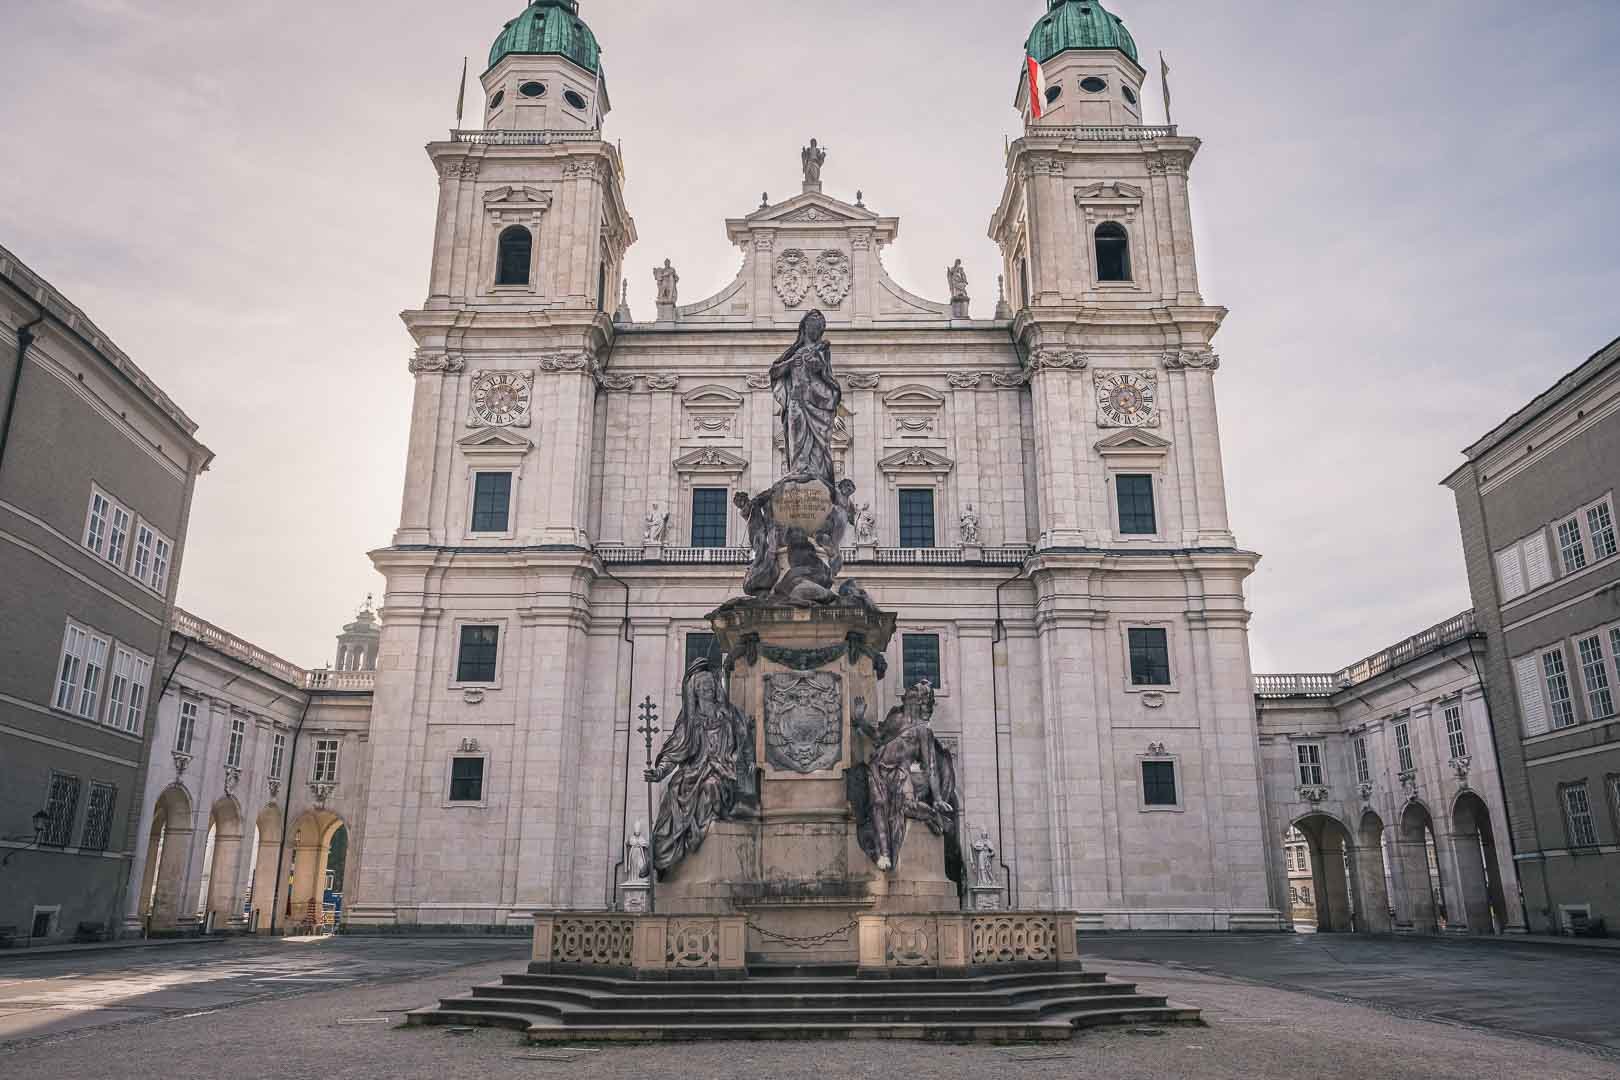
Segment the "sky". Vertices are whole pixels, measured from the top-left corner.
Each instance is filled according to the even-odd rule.
[[[1217,382],[1232,519],[1241,544],[1264,557],[1249,586],[1256,671],[1332,671],[1469,607],[1453,499],[1439,482],[1461,462],[1460,450],[1620,333],[1620,5],[1611,0],[1407,0],[1401,4],[1308,0],[1105,0],[1132,31],[1151,70],[1161,49],[1170,62],[1176,124],[1205,143],[1191,173],[1203,296],[1232,310],[1215,346],[1224,361]],[[463,56],[480,72],[491,41],[524,0],[263,0],[249,5],[172,0],[6,0],[0,7],[0,241],[77,303],[198,422],[217,460],[198,488],[179,594],[186,609],[305,667],[330,662],[338,629],[381,583],[365,553],[388,544],[398,520],[411,392],[411,340],[396,316],[425,299],[437,180],[422,147],[451,128]],[[622,143],[639,240],[627,259],[635,315],[652,317],[652,266],[674,260],[686,300],[710,295],[731,280],[739,263],[722,222],[798,190],[798,149],[812,136],[828,145],[827,192],[901,218],[900,241],[884,255],[890,273],[911,290],[944,300],[943,267],[961,257],[974,284],[975,316],[988,317],[998,259],[986,227],[1003,187],[1002,147],[1022,123],[1011,103],[1025,39],[1044,0],[583,1],[581,13],[601,40],[613,107],[604,135]],[[1147,119],[1161,119],[1155,74]]]

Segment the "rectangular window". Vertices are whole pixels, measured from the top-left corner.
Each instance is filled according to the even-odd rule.
[[[462,626],[461,631],[456,681],[466,683],[492,683],[496,681],[499,637],[500,629],[496,626]]]
[[[1497,554],[1497,563],[1503,604],[1526,594],[1524,572],[1519,547],[1515,546]]]
[[[899,508],[900,546],[904,548],[921,549],[934,548],[936,544],[935,509],[935,492],[931,489],[902,489],[899,493]]]
[[[509,532],[512,474],[508,472],[481,472],[475,474],[471,532],[503,534]]]
[[[456,757],[452,759],[449,802],[479,803],[483,801],[483,794],[485,759],[481,757]]]
[[[1175,806],[1179,805],[1174,763],[1170,761],[1144,761],[1142,765],[1144,804],[1150,807]]]
[[[1321,744],[1307,743],[1296,746],[1299,782],[1301,787],[1320,787],[1325,785],[1325,777],[1322,759],[1322,748]]]
[[[1613,694],[1603,650],[1603,639],[1599,633],[1578,641],[1584,684],[1587,696],[1590,718],[1595,721],[1611,718],[1615,713]]]
[[[311,783],[337,783],[340,740],[334,739],[319,739],[316,743],[311,775]]]
[[[151,575],[145,582],[156,592],[166,595],[169,578],[171,555],[171,544],[165,539],[159,536],[155,538]]]
[[[90,790],[84,831],[81,846],[86,851],[105,851],[109,844],[116,801],[116,786],[102,782],[92,782]]]
[[[1571,847],[1594,847],[1598,845],[1594,817],[1592,813],[1587,785],[1583,783],[1567,785],[1562,789],[1569,841]]]
[[[112,505],[111,501],[98,492],[93,491],[90,502],[84,539],[84,545],[99,556],[104,556],[108,521],[110,517]]]
[[[685,659],[683,674],[697,661],[708,657],[715,644],[715,635],[707,632],[694,632],[686,634],[684,643]]]
[[[1120,475],[1115,478],[1120,535],[1157,535],[1157,526],[1153,487],[1153,478],[1149,475]]]
[[[115,647],[111,679],[109,683],[109,705],[105,721],[107,725],[136,735],[142,730],[144,715],[144,704],[151,673],[151,661],[119,645]]]
[[[113,504],[111,513],[105,557],[107,561],[118,568],[123,569],[128,551],[128,545],[131,523],[131,513],[120,505]]]
[[[1171,682],[1167,631],[1162,628],[1130,628],[1128,632],[1130,673],[1132,686],[1169,686]]]
[[[721,548],[726,547],[728,490],[723,488],[695,488],[692,494],[691,546],[695,548]]]
[[[273,735],[272,746],[269,768],[269,778],[277,779],[281,778],[286,746],[286,737],[284,733],[277,732]]]
[[[56,695],[54,704],[56,708],[65,711],[72,711],[83,670],[85,654],[88,647],[89,635],[80,627],[70,623],[66,627]]]
[[[1522,547],[1526,569],[1526,585],[1528,591],[1534,591],[1553,581],[1553,575],[1546,533],[1542,531],[1538,531],[1522,543]]]
[[[1559,550],[1564,572],[1568,574],[1586,568],[1587,560],[1579,519],[1572,518],[1557,525]]]
[[[174,748],[175,752],[185,754],[191,753],[199,707],[198,703],[193,701],[181,701]]]
[[[136,531],[136,539],[131,574],[138,580],[145,582],[150,576],[153,557],[153,549],[157,538],[155,532],[144,523],[138,523]]]
[[[239,715],[232,715],[225,763],[228,768],[240,768],[246,732],[246,718]]]
[[[904,634],[902,641],[904,688],[909,688],[926,679],[935,690],[942,687],[940,637],[934,634]]]
[[[1547,692],[1547,706],[1550,714],[1552,730],[1556,730],[1573,726],[1576,722],[1567,667],[1560,647],[1542,654],[1542,666]]]
[[[1611,505],[1606,501],[1587,509],[1586,516],[1590,543],[1595,561],[1601,561],[1620,553],[1620,546],[1617,542],[1616,532]]]
[[[1356,738],[1353,742],[1358,784],[1367,784],[1371,782],[1370,767],[1367,739],[1364,735]]]
[[[85,655],[80,691],[75,711],[81,718],[93,720],[98,716],[102,686],[106,674],[110,644],[110,640],[91,633],[88,637],[88,645]]]
[[[1394,731],[1399,769],[1402,774],[1410,774],[1415,772],[1415,765],[1410,736],[1410,726],[1408,721],[1402,720],[1395,725]]]
[[[1456,761],[1469,755],[1463,725],[1462,709],[1460,703],[1445,707],[1444,716],[1451,760]]]
[[[50,775],[50,786],[45,811],[48,818],[41,845],[55,847],[66,847],[71,839],[80,794],[81,782],[79,777],[53,770]]]

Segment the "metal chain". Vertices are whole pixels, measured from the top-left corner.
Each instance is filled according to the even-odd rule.
[[[849,923],[822,934],[809,937],[796,937],[775,932],[761,926],[749,918],[746,923],[748,927],[768,939],[794,948],[807,949],[828,943],[835,938],[859,926],[858,919],[852,919]]]

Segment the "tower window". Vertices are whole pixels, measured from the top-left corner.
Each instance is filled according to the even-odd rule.
[[[1118,475],[1115,480],[1120,530],[1121,535],[1153,536],[1158,532],[1156,517],[1152,475]]]
[[[512,226],[501,232],[499,240],[497,285],[528,285],[530,281],[530,270],[533,242],[531,232],[522,226]]]
[[[473,507],[470,531],[474,533],[507,533],[510,528],[510,508],[512,484],[512,474],[508,472],[482,472],[475,474]]]
[[[1063,90],[1061,86],[1056,85],[1048,87],[1044,98],[1049,105],[1055,103],[1062,95]]]
[[[484,800],[485,758],[481,756],[457,756],[452,758],[449,801],[453,803],[480,803]]]
[[[1180,803],[1175,774],[1175,763],[1171,761],[1143,761],[1142,766],[1143,788],[1143,803],[1149,807],[1176,807]]]
[[[536,98],[544,96],[547,90],[545,84],[537,81],[530,81],[520,85],[519,90],[520,94],[529,98]]]
[[[1090,76],[1082,80],[1080,84],[1081,89],[1088,93],[1094,94],[1104,92],[1107,88],[1107,82],[1102,78],[1095,76]]]
[[[457,669],[457,681],[463,683],[492,683],[496,681],[498,661],[499,626],[469,626],[461,627],[460,644]]]
[[[937,690],[942,688],[940,637],[936,634],[905,634],[902,638],[902,660],[904,688],[909,688],[924,680]]]
[[[1138,104],[1138,97],[1134,90],[1128,86],[1122,86],[1122,95],[1129,104],[1134,106]]]
[[[1102,282],[1127,282],[1132,280],[1128,237],[1124,227],[1115,222],[1105,222],[1096,228],[1095,239],[1098,280]]]
[[[1161,628],[1130,628],[1128,632],[1129,656],[1132,686],[1171,686],[1167,632]]]
[[[587,101],[582,95],[575,91],[569,90],[564,93],[564,100],[571,107],[577,110],[584,110],[587,106]]]
[[[490,100],[489,106],[492,110],[499,107],[503,104],[505,95],[503,90],[495,93]]]

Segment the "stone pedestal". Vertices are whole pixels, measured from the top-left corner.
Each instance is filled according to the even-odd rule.
[[[647,881],[621,883],[618,887],[619,910],[626,913],[645,913],[649,911],[649,896],[651,888]]]
[[[999,886],[974,885],[969,887],[970,907],[973,911],[983,912],[1000,911],[1003,907],[1003,889]]]

